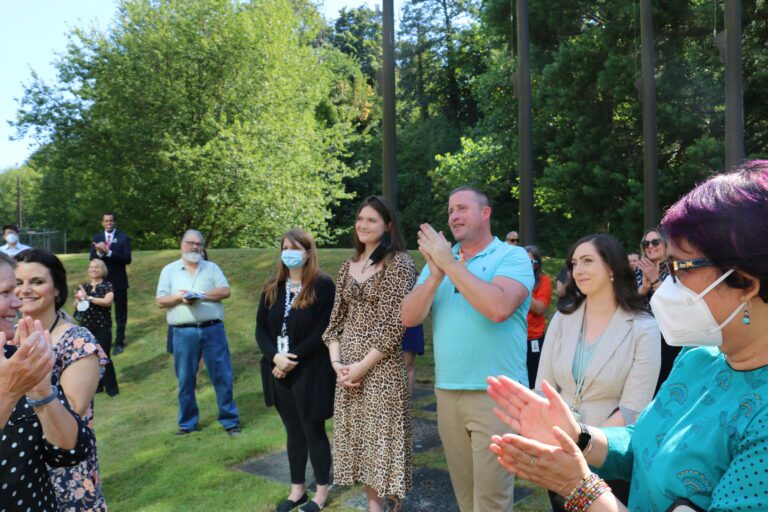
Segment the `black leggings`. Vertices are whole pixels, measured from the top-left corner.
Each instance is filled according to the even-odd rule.
[[[116,377],[115,369],[111,357],[112,334],[111,325],[106,326],[85,326],[89,329],[105,352],[109,360],[105,367],[103,376],[100,383],[109,395],[113,396],[119,393],[119,389]]]
[[[301,411],[298,407],[292,388],[275,378],[275,405],[286,429],[287,435],[287,448],[292,484],[305,484],[305,473],[308,455],[311,461],[317,485],[329,485],[331,458],[330,444],[325,429],[325,421],[304,418]]]

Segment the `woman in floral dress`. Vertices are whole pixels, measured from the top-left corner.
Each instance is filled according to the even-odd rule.
[[[16,293],[22,302],[22,314],[40,322],[50,332],[56,359],[52,375],[52,383],[61,387],[71,407],[92,430],[93,427],[93,397],[98,384],[106,356],[93,335],[85,328],[73,325],[63,318],[59,311],[66,301],[68,289],[66,279],[66,272],[61,262],[54,254],[38,249],[31,249],[15,256],[18,263],[15,273],[17,281]],[[107,511],[107,506],[102,491],[96,446],[94,446],[90,456],[79,465],[63,468],[49,467],[49,475],[54,486],[60,512],[73,512]]]

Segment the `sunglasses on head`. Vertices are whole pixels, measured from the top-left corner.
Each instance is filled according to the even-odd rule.
[[[673,282],[677,282],[678,276],[678,272],[682,270],[690,270],[703,267],[713,266],[714,262],[708,258],[694,258],[696,259],[684,260],[675,260],[667,262],[667,267],[669,274],[672,278]]]
[[[648,240],[643,240],[642,242],[642,246],[643,248],[647,248],[650,246],[656,247],[660,245],[662,241],[658,238],[654,238],[656,239]]]

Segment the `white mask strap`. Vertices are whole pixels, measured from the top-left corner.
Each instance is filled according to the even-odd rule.
[[[708,334],[713,334],[714,332],[722,330],[725,326],[729,323],[746,307],[746,303],[736,308],[727,318],[724,322],[719,325],[716,331],[711,332]]]
[[[727,271],[716,280],[712,283],[699,294],[694,300],[694,302],[698,302],[700,300],[717,286],[723,281],[731,274],[736,270],[732,268]]]

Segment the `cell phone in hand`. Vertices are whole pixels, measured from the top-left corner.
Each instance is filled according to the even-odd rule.
[[[183,294],[184,299],[190,302],[194,302],[205,299],[204,298],[204,294],[199,293],[199,292],[192,291],[188,291]]]

